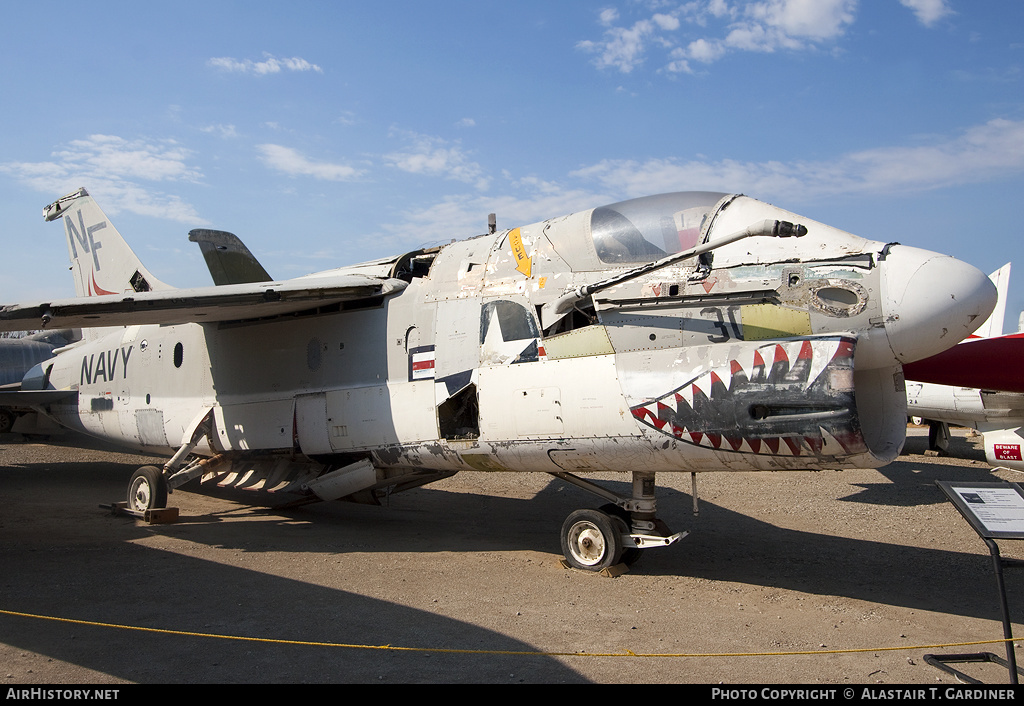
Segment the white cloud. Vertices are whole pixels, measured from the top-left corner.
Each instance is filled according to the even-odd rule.
[[[93,135],[86,139],[73,141],[65,148],[52,154],[64,164],[100,174],[107,174],[117,178],[138,178],[154,181],[175,179],[198,180],[200,175],[197,170],[188,166],[185,161],[190,153],[172,140],[149,142],[142,140],[127,140],[116,136]]]
[[[732,52],[769,53],[779,51],[800,51],[819,50],[841,40],[856,20],[858,0],[695,0],[670,2],[666,1],[634,4],[650,13],[630,23],[622,18],[618,9],[605,9],[599,15],[599,25],[604,28],[601,39],[578,41],[576,48],[595,55],[593,62],[600,69],[615,69],[623,73],[631,73],[660,50],[666,55],[661,68],[670,73],[692,72],[694,62],[709,64]],[[940,19],[952,13],[948,0],[898,0],[906,7],[912,10],[923,25],[932,26]]]
[[[703,37],[690,42],[680,58],[686,58],[710,64],[731,51],[743,51],[768,53],[780,50],[806,50],[842,37],[855,18],[856,0],[765,0],[727,9],[723,2],[708,7],[707,12],[717,18],[729,18],[722,37]]]
[[[962,184],[979,183],[1008,174],[1024,174],[1024,122],[999,119],[967,129],[961,136],[920,146],[874,148],[844,155],[831,162],[743,162],[732,160],[709,162],[695,160],[653,159],[641,162],[630,160],[605,160],[574,172],[572,176],[598,182],[606,191],[628,197],[679,190],[714,190],[739,191],[760,197],[799,199],[847,193],[882,193],[933,189]]]
[[[203,133],[214,134],[226,139],[238,137],[236,126],[232,124],[216,124],[200,128]]]
[[[722,57],[726,52],[725,46],[720,42],[712,42],[702,38],[690,43],[686,51],[679,54],[677,58],[683,58],[688,57],[704,63],[710,63]]]
[[[805,38],[813,40],[822,40],[829,39],[842,35],[845,31],[845,27],[853,22],[857,0],[767,0],[749,4],[744,12],[750,20],[761,25],[769,30],[790,38]]]
[[[666,31],[672,31],[677,30],[680,26],[680,22],[678,18],[672,15],[660,14],[655,14],[652,19],[659,28]]]
[[[926,26],[931,26],[947,15],[953,14],[953,10],[949,7],[948,0],[900,0],[901,4],[913,10],[919,21]]]
[[[499,230],[548,219],[557,214],[564,214],[589,208],[617,200],[606,193],[589,189],[571,187],[530,177],[510,183],[508,193],[498,196],[484,196],[473,194],[450,195],[428,206],[403,212],[400,222],[382,225],[383,232],[374,235],[375,246],[397,249],[425,246],[486,232],[488,213],[496,213]]]
[[[956,184],[983,182],[994,177],[1024,170],[1024,121],[998,119],[970,128],[960,137],[926,146],[872,149],[850,155],[844,162],[848,165],[855,184],[859,182],[875,189],[896,188],[932,188]]]
[[[725,0],[711,0],[706,7],[708,13],[717,18],[725,17],[730,15],[732,11],[728,6]]]
[[[355,179],[362,175],[362,171],[348,165],[331,163],[309,159],[294,149],[274,144],[263,144],[257,146],[261,159],[267,166],[291,176],[309,176],[316,179],[332,181],[347,181]]]
[[[961,135],[917,145],[874,148],[839,156],[831,161],[750,161],[658,158],[645,160],[605,160],[584,167],[556,180],[528,177],[516,179],[506,172],[495,176],[503,181],[496,195],[474,193],[450,194],[418,208],[411,208],[367,238],[368,247],[378,252],[433,245],[485,231],[487,213],[496,213],[500,230],[629,198],[672,191],[703,190],[746,193],[754,197],[793,204],[814,199],[849,194],[886,194],[928,190],[1001,178],[1009,174],[1024,174],[1024,122],[999,119],[965,130]]]
[[[312,71],[323,74],[322,68],[299,57],[279,58],[264,52],[264,60],[259,62],[248,59],[240,60],[229,57],[216,57],[208,60],[208,65],[221,70],[233,73],[247,73],[257,75],[277,74],[283,71],[301,72]]]
[[[32,188],[56,197],[83,186],[104,205],[104,209],[113,214],[124,211],[198,225],[207,224],[197,214],[194,208],[176,196],[164,194],[141,183],[177,181],[197,183],[202,180],[202,171],[188,163],[190,152],[171,140],[131,140],[109,135],[92,135],[87,138],[70,142],[51,154],[52,160],[43,162],[9,162],[0,164],[0,170],[22,181]]]
[[[624,73],[629,73],[643,62],[643,56],[648,42],[654,34],[657,26],[652,20],[642,20],[635,23],[631,28],[611,27],[606,31],[602,42],[583,41],[578,43],[577,48],[599,55],[594,64],[600,68],[615,68]]]
[[[660,158],[643,161],[629,160],[605,160],[573,172],[572,177],[596,181],[607,191],[618,194],[618,198],[630,198],[645,195],[675,191],[700,190],[723,191],[740,191],[757,196],[771,195],[802,189],[803,185],[791,166],[778,163],[746,163],[730,160],[711,162]]]
[[[605,26],[610,26],[619,20],[619,12],[613,8],[608,8],[602,10],[599,14],[599,22]]]
[[[483,168],[478,163],[471,161],[467,154],[457,145],[449,145],[444,139],[412,133],[403,132],[404,137],[411,143],[411,149],[391,153],[384,156],[384,160],[400,170],[408,173],[442,177],[474,185],[477,189],[484,190],[489,186],[490,180],[485,176]]]
[[[341,112],[334,122],[341,125],[350,126],[357,124],[357,115],[352,111],[346,111]]]

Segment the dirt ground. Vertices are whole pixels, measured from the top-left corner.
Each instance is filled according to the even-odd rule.
[[[923,430],[915,429],[903,457],[883,469],[843,472],[706,474],[699,477],[700,515],[693,517],[689,474],[659,474],[659,515],[674,529],[692,533],[673,547],[647,551],[631,571],[615,578],[565,569],[560,562],[558,528],[571,510],[600,505],[595,497],[544,474],[464,474],[393,497],[381,508],[333,502],[285,512],[251,506],[241,499],[178,490],[169,499],[182,515],[176,524],[150,525],[99,508],[122,499],[131,471],[153,460],[108,450],[79,439],[43,445],[7,436],[0,443],[0,675],[3,684],[206,683],[442,683],[955,684],[955,678],[924,662],[923,654],[986,651],[1004,655],[1002,644],[956,646],[1003,637],[994,574],[986,546],[935,486],[935,480],[1019,480],[1020,473],[989,468],[977,443],[958,430],[951,459],[925,456]],[[1024,622],[1024,576],[1007,574],[1015,634]],[[987,683],[1007,683],[1007,671],[994,665],[967,665],[964,671]],[[604,476],[625,493],[628,475]],[[1002,541],[1003,556],[1015,556],[1016,542]]]

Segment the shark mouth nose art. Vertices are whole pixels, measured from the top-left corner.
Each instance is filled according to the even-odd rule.
[[[854,403],[853,357],[856,339],[845,337],[823,337],[773,343],[739,352],[726,363],[704,372],[670,392],[631,408],[634,417],[643,425],[682,442],[715,450],[783,456],[846,456],[867,450]]]

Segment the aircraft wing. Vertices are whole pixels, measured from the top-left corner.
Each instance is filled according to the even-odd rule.
[[[1020,393],[982,390],[980,394],[983,406],[991,415],[998,415],[1019,419],[1024,418],[1024,394]]]
[[[385,296],[404,289],[408,284],[402,280],[357,274],[337,274],[330,277],[301,278],[279,282],[265,282],[185,289],[176,289],[82,297],[0,307],[0,331],[15,331],[49,328],[81,328],[151,324],[174,324],[234,321],[285,315]]]
[[[77,400],[78,390],[33,390],[29,391],[13,390],[1,390],[0,395],[0,407],[40,406],[62,401]]]

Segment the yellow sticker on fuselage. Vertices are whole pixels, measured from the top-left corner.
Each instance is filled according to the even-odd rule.
[[[517,228],[510,232],[508,236],[512,251],[513,256],[516,262],[516,270],[521,272],[528,278],[532,275],[532,258],[527,254],[526,249],[522,241],[521,230]]]

